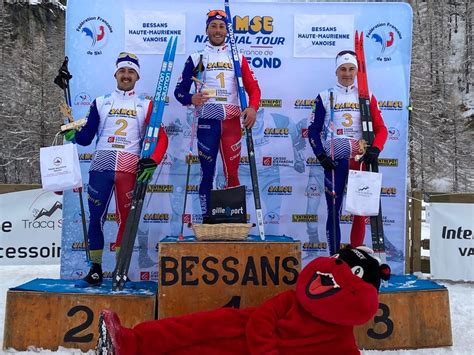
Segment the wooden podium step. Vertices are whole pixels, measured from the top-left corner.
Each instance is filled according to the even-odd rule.
[[[412,275],[394,275],[389,282],[389,288],[382,288],[379,297],[379,310],[375,317],[365,325],[355,329],[355,334],[360,349],[383,350],[430,348],[448,346],[452,346],[452,338],[448,289],[430,280],[418,280]]]
[[[161,241],[159,245],[159,270],[160,276],[158,298],[158,318],[162,318],[217,308],[225,306],[237,308],[243,308],[257,305],[279,293],[295,287],[296,279],[301,267],[301,243],[288,237],[276,237],[268,237],[264,243],[258,239],[251,241],[197,241],[193,240],[177,241],[176,238],[168,237]]]
[[[86,351],[95,348],[97,337],[98,319],[100,311],[105,308],[115,310],[126,326],[133,326],[141,321],[154,319],[156,307],[156,282],[140,282],[134,283],[135,288],[112,293],[110,280],[99,287],[83,289],[74,288],[74,281],[69,280],[37,279],[7,291],[3,349],[13,348],[19,351],[26,351],[29,346],[53,350],[57,350],[59,346],[70,348],[76,348]]]
[[[117,312],[123,324],[129,327],[146,320],[157,319],[156,302],[158,298],[158,313],[161,318],[226,306],[240,308],[255,306],[283,291],[294,288],[297,274],[300,270],[300,242],[188,242],[165,241],[160,244],[160,283],[158,297],[156,284],[152,282],[137,282],[136,288],[112,293],[110,281],[100,288],[74,289],[74,281],[66,280],[37,279],[7,291],[3,349],[12,348],[24,352],[29,346],[54,350],[61,346],[68,348],[78,348],[85,351],[95,348],[99,312],[106,307]],[[418,280],[413,276],[406,275],[400,276],[395,275],[390,279],[389,287],[381,289],[379,297],[379,311],[372,320],[354,330],[360,349],[375,350],[431,348],[452,345],[452,339],[448,292],[445,287],[428,280]]]

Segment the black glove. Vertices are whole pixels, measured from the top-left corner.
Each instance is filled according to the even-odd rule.
[[[380,153],[380,150],[376,147],[368,147],[365,153],[361,159],[360,161],[364,162],[369,165],[373,165],[377,163],[378,163],[378,157]]]
[[[149,158],[143,158],[138,161],[138,167],[137,180],[141,182],[145,182],[150,180],[153,175],[155,170],[157,166],[156,162],[153,159]]]
[[[62,89],[67,89],[69,82],[72,77],[72,76],[68,70],[68,57],[65,57],[64,61],[61,67],[58,71],[58,75],[55,77],[54,82],[57,85]]]
[[[335,162],[329,157],[324,153],[317,155],[317,159],[318,159],[322,167],[326,170],[334,170],[336,166]]]

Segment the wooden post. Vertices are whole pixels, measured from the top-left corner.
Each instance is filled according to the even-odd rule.
[[[422,205],[421,201],[422,197],[422,191],[412,191],[411,218],[410,222],[411,226],[411,242],[410,265],[410,273],[421,271],[421,215]]]
[[[412,263],[411,246],[412,241],[411,232],[411,210],[412,206],[411,205],[412,199],[409,195],[406,198],[406,232],[405,255],[405,272],[406,274],[411,273],[409,274],[413,273],[412,267],[413,267]]]
[[[0,194],[21,191],[29,190],[34,189],[40,189],[42,186],[38,184],[0,184]]]

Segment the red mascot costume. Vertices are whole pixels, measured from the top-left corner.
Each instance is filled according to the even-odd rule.
[[[122,327],[116,314],[109,310],[102,310],[99,323],[99,337],[97,353],[118,354],[130,355],[135,354],[203,354],[207,355],[220,354],[342,354],[347,355],[360,353],[353,334],[353,326],[364,324],[374,316],[378,308],[378,290],[381,279],[388,280],[390,273],[390,268],[373,257],[370,248],[359,247],[342,249],[339,253],[331,257],[319,257],[308,264],[299,275],[295,291],[286,291],[268,300],[260,306],[243,309],[224,308],[140,323],[133,328]]]

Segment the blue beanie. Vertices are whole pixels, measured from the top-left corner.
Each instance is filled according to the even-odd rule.
[[[206,22],[206,29],[211,21],[215,20],[219,20],[222,21],[227,24],[227,20],[225,12],[222,10],[212,10],[208,12],[207,17],[208,15]]]

